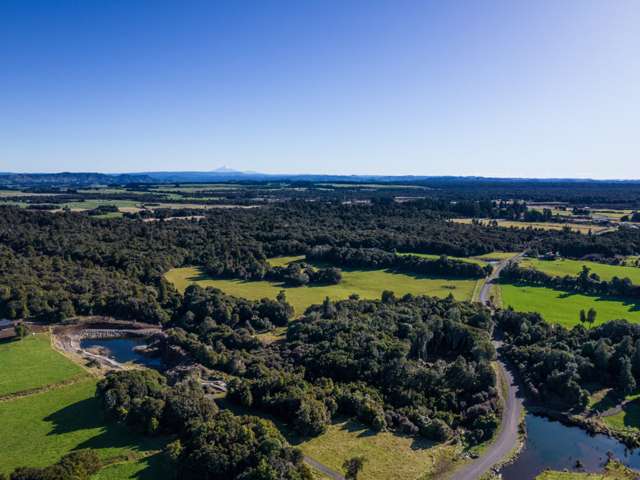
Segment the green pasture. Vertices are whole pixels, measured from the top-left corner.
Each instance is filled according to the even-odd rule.
[[[365,480],[402,479],[411,480],[430,478],[440,478],[438,474],[451,471],[456,464],[455,459],[458,453],[456,446],[451,444],[435,444],[407,436],[397,435],[391,432],[374,432],[356,421],[342,420],[331,424],[325,433],[317,437],[306,440],[301,443],[291,442],[305,454],[338,472],[342,472],[342,465],[344,461],[355,456],[364,456],[366,460],[362,471],[358,478]]]
[[[275,298],[280,290],[285,290],[288,301],[294,308],[297,314],[302,314],[308,306],[321,303],[327,297],[337,300],[347,298],[354,292],[364,298],[379,298],[383,290],[392,290],[399,296],[409,293],[416,295],[427,295],[445,297],[451,294],[458,300],[471,300],[477,281],[473,279],[460,279],[442,278],[394,273],[384,270],[343,270],[343,277],[341,283],[337,285],[287,287],[278,282],[262,281],[247,281],[236,279],[217,279],[207,275],[197,267],[171,269],[165,276],[182,292],[189,284],[196,283],[204,287],[216,287],[231,295],[250,299]],[[284,260],[272,260],[275,264]]]
[[[99,400],[95,396],[96,380],[91,378],[81,382],[25,397],[7,401],[0,402],[0,443],[2,450],[0,457],[0,473],[7,473],[19,466],[44,466],[54,463],[63,455],[73,450],[85,448],[95,449],[100,456],[105,459],[114,457],[142,455],[146,452],[162,449],[163,439],[145,437],[132,433],[126,426],[105,422]]]
[[[617,430],[632,429],[636,429],[640,428],[640,400],[636,399],[626,404],[619,413],[607,417],[603,417],[603,421],[609,426]]]
[[[583,266],[587,266],[592,272],[598,274],[602,280],[610,280],[615,276],[622,278],[629,277],[634,284],[640,284],[640,268],[629,266],[624,266],[610,265],[596,262],[566,259],[544,260],[528,258],[524,258],[519,263],[521,267],[528,268],[533,268],[553,276],[576,276],[582,270]]]
[[[151,480],[173,478],[169,473],[173,467],[164,454],[160,453],[135,460],[121,463],[115,463],[104,468],[96,475],[93,478],[93,480]]]
[[[86,374],[82,368],[51,348],[49,335],[40,334],[38,335],[31,335],[21,340],[5,341],[0,344],[0,396],[33,389],[60,382]]]
[[[510,306],[517,311],[530,312],[539,312],[546,321],[559,324],[569,328],[579,323],[579,313],[581,309],[587,310],[593,307],[597,312],[596,325],[615,319],[626,319],[633,322],[640,322],[640,309],[634,305],[621,300],[596,297],[564,292],[544,287],[507,284],[500,284],[502,305],[506,307]]]

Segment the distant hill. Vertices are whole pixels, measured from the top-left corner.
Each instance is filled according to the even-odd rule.
[[[224,166],[211,171],[146,172],[134,173],[110,174],[92,172],[32,173],[0,173],[0,187],[84,187],[94,185],[119,185],[153,183],[191,183],[241,181],[274,181],[352,183],[364,183],[368,182],[405,184],[414,183],[436,188],[455,185],[459,187],[479,185],[486,186],[502,186],[506,184],[553,185],[567,184],[598,185],[610,184],[611,185],[640,184],[639,180],[545,179],[519,178],[497,178],[470,176],[422,176],[336,175],[314,174],[270,174],[238,171]]]
[[[54,186],[78,186],[101,185],[115,185],[133,183],[149,183],[154,181],[151,178],[142,174],[123,174],[79,173],[63,172],[61,173],[4,173],[0,174],[0,186],[10,187],[17,186],[39,186],[43,187]]]

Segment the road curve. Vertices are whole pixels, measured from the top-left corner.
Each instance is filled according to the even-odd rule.
[[[497,364],[502,378],[507,387],[506,398],[503,398],[503,408],[500,429],[492,444],[485,450],[481,456],[466,465],[454,473],[450,480],[477,480],[502,461],[514,448],[519,440],[518,435],[518,430],[522,407],[522,403],[518,396],[518,387],[515,383],[513,378],[498,354]],[[484,304],[489,304],[491,286],[498,277],[501,270],[512,261],[517,261],[522,255],[522,253],[497,264],[492,273],[487,279],[480,292],[479,299]],[[494,340],[494,345],[498,351],[500,342]]]

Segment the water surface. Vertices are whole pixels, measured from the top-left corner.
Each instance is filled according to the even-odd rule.
[[[524,448],[515,462],[505,467],[501,470],[504,480],[532,480],[539,474],[547,469],[556,470],[574,470],[577,459],[582,463],[584,471],[591,472],[601,471],[607,460],[607,453],[611,452],[615,457],[631,468],[640,469],[640,450],[629,451],[622,443],[615,439],[599,434],[592,437],[585,431],[578,427],[569,427],[558,422],[530,414],[525,417],[527,432],[527,440]]]
[[[121,363],[134,363],[144,365],[148,367],[159,368],[161,365],[161,359],[156,357],[150,357],[134,351],[134,347],[146,345],[146,339],[139,337],[129,337],[125,338],[91,339],[82,339],[79,346],[84,350],[96,347],[101,347],[107,349],[109,358]]]

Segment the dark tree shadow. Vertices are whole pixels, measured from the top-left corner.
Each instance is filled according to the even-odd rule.
[[[74,450],[90,448],[90,449],[113,448],[126,448],[137,451],[161,450],[168,438],[164,437],[149,437],[133,431],[125,425],[109,421],[103,414],[98,397],[91,397],[67,406],[51,414],[43,420],[53,423],[53,428],[47,435],[60,435],[85,430],[96,430],[100,433],[75,445]]]

